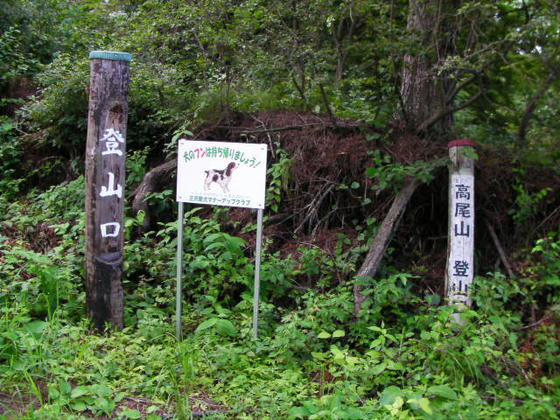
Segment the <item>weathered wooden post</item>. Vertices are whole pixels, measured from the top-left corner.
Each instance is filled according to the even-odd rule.
[[[91,318],[96,329],[102,330],[107,322],[118,328],[123,328],[123,291],[121,282],[124,244],[123,227],[126,137],[128,105],[129,70],[130,54],[118,52],[94,51],[90,53],[91,64],[88,121],[86,152],[86,264],[87,314]]]
[[[475,143],[470,140],[462,139],[453,141],[448,144],[451,162],[449,169],[450,176],[449,180],[448,255],[445,282],[446,293],[449,304],[461,304],[471,306],[470,289],[473,279],[474,269],[473,265],[475,218],[474,199],[474,151]]]

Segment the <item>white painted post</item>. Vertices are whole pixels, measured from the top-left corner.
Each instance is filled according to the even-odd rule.
[[[176,289],[176,338],[180,341],[182,337],[181,329],[182,309],[182,260],[183,238],[183,230],[184,206],[183,202],[178,202],[178,211],[177,234],[176,274],[177,278]]]
[[[253,334],[254,338],[258,338],[258,324],[259,306],[260,284],[260,270],[261,258],[262,240],[263,218],[263,210],[259,208],[257,211],[257,222],[256,245],[255,263],[254,286],[253,313]]]
[[[473,264],[475,223],[474,192],[474,151],[475,143],[470,140],[463,139],[453,141],[448,144],[451,162],[449,169],[450,176],[449,181],[449,202],[448,255],[445,282],[446,295],[449,304],[458,304],[471,305],[470,288],[473,280],[474,268]]]

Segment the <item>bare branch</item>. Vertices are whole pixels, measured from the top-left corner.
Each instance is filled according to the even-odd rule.
[[[490,220],[486,220],[486,225],[491,236],[500,258],[510,278],[514,277],[513,271],[509,263],[505,252],[493,227],[489,221]]]
[[[415,178],[409,178],[406,184],[402,189],[395,197],[390,209],[384,219],[365,259],[361,267],[356,275],[353,288],[354,300],[354,314],[357,318],[361,311],[363,302],[367,299],[367,295],[363,294],[364,286],[359,280],[365,277],[372,277],[375,275],[394,233],[397,229],[404,213],[407,205],[416,189],[420,185],[420,181]]]
[[[299,125],[288,126],[272,128],[256,129],[255,130],[248,128],[240,127],[222,126],[218,126],[215,128],[224,128],[241,131],[243,135],[244,134],[258,134],[275,132],[295,130],[300,130],[316,126],[322,126],[329,125],[322,122],[318,123],[311,123]]]
[[[537,91],[533,96],[527,105],[521,120],[517,136],[517,140],[518,144],[524,143],[528,129],[530,120],[533,114],[537,107],[538,102],[543,96],[552,84],[558,77],[558,73],[552,69],[544,83]]]
[[[446,104],[447,104],[451,103],[458,93],[467,86],[471,83],[476,80],[476,79],[479,75],[479,73],[477,72],[460,83],[455,86],[453,90],[446,95],[446,100],[445,98]]]
[[[424,131],[431,126],[446,116],[450,114],[454,113],[467,107],[471,105],[483,94],[480,90],[468,100],[457,106],[450,108],[446,108],[442,110],[438,113],[429,118],[420,124],[416,127],[416,132],[420,132]]]
[[[331,120],[331,121],[335,127],[337,126],[337,122],[336,117],[335,117],[331,106],[328,98],[324,89],[323,83],[319,83],[319,86],[324,104]]]
[[[536,327],[540,325],[544,322],[552,318],[555,314],[554,308],[552,308],[551,312],[550,312],[545,315],[539,320],[530,324],[516,329],[518,331],[520,331]]]
[[[294,85],[298,91],[303,102],[306,108],[309,108],[306,97],[305,96],[304,89],[305,87],[302,81],[302,86],[299,85],[292,71],[291,74],[292,81]]]

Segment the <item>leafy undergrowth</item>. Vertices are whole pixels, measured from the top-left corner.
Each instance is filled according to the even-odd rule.
[[[374,418],[479,419],[557,418],[560,405],[560,331],[559,306],[560,238],[555,232],[537,241],[528,253],[521,274],[514,282],[497,272],[476,278],[473,310],[440,305],[439,296],[422,290],[419,276],[386,267],[383,277],[366,280],[372,290],[361,317],[354,320],[351,285],[339,274],[351,271],[358,251],[349,251],[342,233],[332,255],[318,248],[299,249],[299,259],[277,253],[264,253],[262,271],[263,284],[259,339],[252,338],[252,264],[250,248],[245,240],[222,231],[218,219],[198,216],[199,210],[193,207],[186,216],[183,341],[175,340],[174,321],[175,223],[160,225],[159,230],[133,239],[141,218],[128,219],[125,270],[126,313],[124,330],[95,335],[85,319],[83,178],[13,201],[0,196],[0,322],[0,418],[45,419],[183,419],[197,417],[224,419],[355,419]]]

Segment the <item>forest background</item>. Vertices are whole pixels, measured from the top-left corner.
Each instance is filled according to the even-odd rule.
[[[559,146],[560,6],[554,0],[390,0],[246,0],[183,1],[143,0],[1,0],[0,13],[0,418],[52,419],[69,418],[307,418],[555,419],[560,407],[560,243]],[[84,236],[84,158],[88,107],[89,52],[96,49],[132,53],[127,144],[124,330],[93,331],[86,315]],[[183,341],[174,337],[176,216],[174,162],[179,137],[269,144],[269,160],[260,334],[255,341],[251,333],[255,216],[250,210],[188,206],[185,220]],[[447,252],[447,141],[464,137],[477,142],[475,276],[472,307],[461,312],[462,324],[453,321],[456,308],[445,304],[443,282]]]

